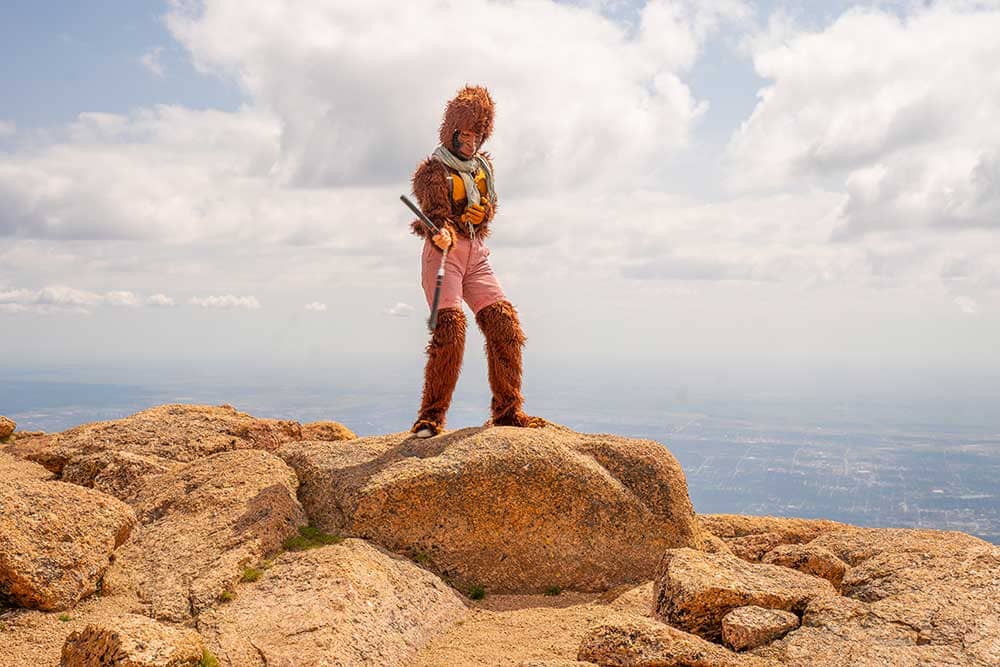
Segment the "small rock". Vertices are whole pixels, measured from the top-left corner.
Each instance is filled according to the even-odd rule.
[[[109,666],[132,667],[197,667],[202,664],[204,644],[199,634],[192,630],[170,627],[145,617],[136,615],[125,615],[102,623],[89,625],[83,631],[74,631],[67,637],[62,650],[61,667],[102,667]]]
[[[723,639],[733,650],[741,651],[761,646],[783,636],[799,626],[799,617],[789,612],[753,606],[735,608],[725,616],[722,621]]]
[[[15,422],[4,416],[0,416],[0,441],[10,436],[14,431],[16,427]]]
[[[351,430],[342,424],[332,421],[318,421],[302,425],[302,440],[332,441],[349,440],[357,438],[356,434]]]
[[[722,634],[722,618],[734,608],[751,605],[800,613],[812,598],[837,594],[829,581],[779,566],[749,563],[731,554],[719,553],[705,553],[686,548],[669,550],[664,556],[656,586],[655,601],[656,616],[672,625],[712,641],[720,641]]]
[[[761,562],[785,567],[826,579],[833,585],[835,589],[840,590],[843,577],[849,566],[828,550],[820,546],[809,544],[786,544],[777,547],[765,554]]]

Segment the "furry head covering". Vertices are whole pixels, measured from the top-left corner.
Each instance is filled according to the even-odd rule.
[[[494,103],[486,87],[467,85],[448,103],[439,132],[439,138],[442,145],[452,147],[452,136],[456,130],[473,130],[479,137],[479,145],[483,145],[492,133],[494,118]]]

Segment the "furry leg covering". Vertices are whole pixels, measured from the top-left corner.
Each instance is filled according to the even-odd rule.
[[[527,338],[521,328],[516,309],[508,300],[502,300],[481,309],[476,316],[477,323],[484,334],[490,384],[493,396],[491,406],[493,424],[497,426],[542,427],[547,423],[543,419],[522,413],[523,397],[521,393],[522,369],[522,348]]]
[[[431,340],[426,347],[427,359],[421,408],[418,418],[410,431],[414,433],[425,427],[430,429],[435,435],[441,432],[445,423],[445,415],[449,406],[461,369],[465,344],[466,320],[464,313],[460,308],[445,308],[438,311],[437,320]]]

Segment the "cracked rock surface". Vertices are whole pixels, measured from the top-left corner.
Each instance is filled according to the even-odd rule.
[[[702,528],[692,509],[682,469],[662,443],[609,435],[582,434],[554,424],[537,430],[508,427],[460,429],[424,441],[403,433],[338,442],[303,442],[284,445],[278,453],[295,469],[301,482],[300,497],[307,512],[322,530],[364,538],[416,559],[463,590],[479,585],[489,592],[540,593],[551,587],[583,591],[603,591],[615,585],[650,580],[665,549],[684,546],[708,549],[725,548]]]
[[[305,551],[280,555],[257,582],[239,587],[236,599],[199,615],[198,630],[205,636],[223,664],[241,667],[312,665],[378,665],[387,667],[410,665],[413,655],[437,631],[466,615],[467,609],[458,595],[440,579],[403,558],[389,554],[361,540],[349,539],[339,543]]]

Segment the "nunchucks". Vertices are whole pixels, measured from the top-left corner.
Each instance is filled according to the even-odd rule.
[[[449,248],[445,248],[442,253],[442,256],[436,279],[436,285],[431,308],[431,312],[428,321],[428,329],[432,334],[435,328],[437,315],[437,309],[440,293],[445,271],[445,264]],[[418,218],[432,235],[438,234],[440,230],[406,195],[401,195],[400,199]]]

